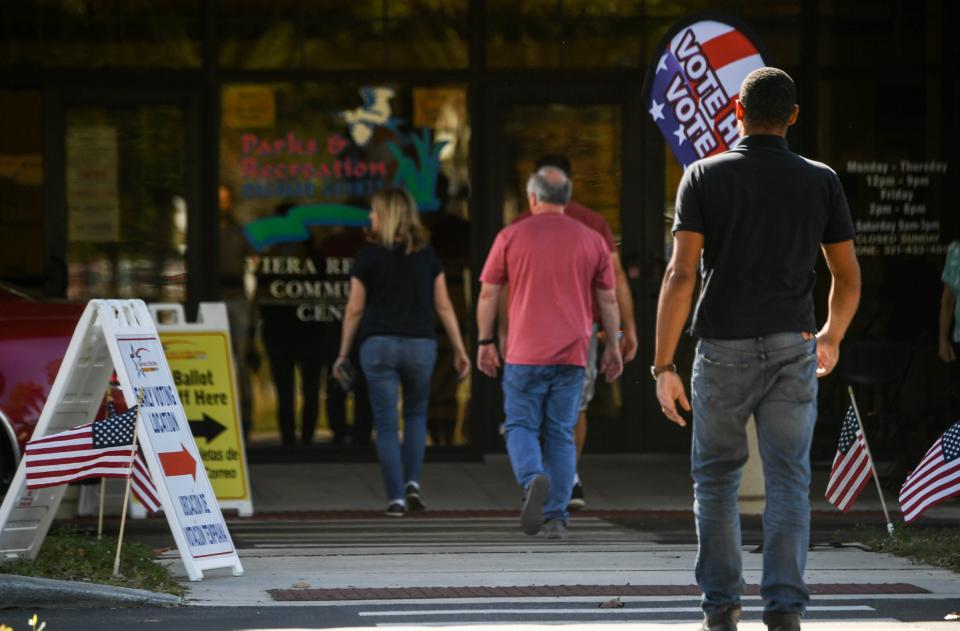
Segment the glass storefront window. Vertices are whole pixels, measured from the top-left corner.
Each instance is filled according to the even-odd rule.
[[[70,109],[67,116],[66,159],[68,297],[75,300],[109,297],[139,298],[149,302],[185,302],[187,209],[184,165],[185,115],[180,107],[140,106],[135,107],[87,107]]]
[[[630,2],[604,2],[577,0],[531,2],[520,4],[506,0],[488,0],[486,29],[487,65],[498,68],[576,67],[639,67],[642,63],[641,55],[642,41],[638,34],[642,30],[641,4]]]
[[[42,286],[44,248],[43,173],[43,141],[42,98],[39,92],[6,92],[0,92],[0,277],[12,280],[23,285]]]
[[[897,65],[939,63],[942,49],[940,2],[914,2],[878,3],[861,0],[831,0],[818,4],[819,62],[823,64],[846,66],[862,65],[867,59],[871,67],[893,64]]]
[[[363,0],[347,3],[330,0],[308,3],[281,0],[274,2],[251,1],[223,3],[220,10],[221,45],[220,62],[224,67],[249,69],[276,68],[362,69],[369,68],[462,68],[467,66],[467,0],[442,1],[436,0]]]
[[[440,86],[280,83],[226,85],[222,92],[221,163],[221,293],[227,301],[234,331],[242,331],[243,349],[237,352],[252,445],[276,443],[278,435],[284,445],[325,441],[370,445],[371,420],[362,383],[347,396],[328,374],[336,357],[353,258],[364,243],[370,197],[385,186],[400,185],[411,191],[434,238],[434,246],[444,264],[449,288],[463,331],[469,331],[471,281],[467,205],[469,136],[465,86]],[[470,384],[458,384],[453,371],[451,351],[441,333],[429,414],[431,445],[464,445],[471,441],[466,415]]]
[[[852,333],[858,337],[894,339],[935,339],[940,292],[940,269],[947,242],[957,237],[951,173],[958,167],[946,159],[940,111],[941,85],[938,80],[891,82],[848,79],[819,81],[819,157],[836,169],[844,186],[858,234],[857,248],[862,270],[864,297]]]
[[[528,209],[526,184],[538,158],[547,154],[562,154],[570,161],[573,184],[573,200],[601,214],[610,227],[617,242],[621,242],[622,154],[621,106],[615,105],[571,105],[556,103],[544,103],[537,105],[521,105],[507,107],[504,118],[505,159],[504,164],[503,225],[509,225],[518,214]],[[620,382],[610,384],[598,377],[595,386],[595,395],[590,404],[589,413],[594,435],[604,435],[621,416],[623,400]]]
[[[0,3],[0,65],[17,66],[91,68],[198,68],[201,64],[201,4],[190,0],[167,0],[160,2],[133,0],[122,2],[103,0],[80,2],[52,2],[40,0],[20,0]]]
[[[510,154],[507,165],[503,224],[508,225],[515,216],[527,208],[526,183],[537,158],[548,153],[564,154],[571,162],[574,198],[602,215],[617,238],[620,234],[621,164],[621,113],[619,107],[610,105],[577,106],[557,104],[531,106],[518,106],[508,109],[505,128]]]

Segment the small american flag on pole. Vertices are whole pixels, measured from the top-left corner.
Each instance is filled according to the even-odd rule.
[[[917,518],[927,509],[960,493],[960,420],[951,426],[932,446],[916,468],[907,478],[900,491],[899,501],[905,522],[909,523]]]
[[[153,484],[139,448],[135,458],[131,451],[137,416],[137,406],[121,414],[109,416],[107,419],[81,425],[66,431],[29,441],[25,449],[24,461],[28,488],[34,489],[66,484],[84,479],[105,477],[126,478],[133,468],[132,487],[139,500],[153,513],[160,507],[156,488]]]
[[[864,436],[857,419],[855,409],[851,406],[845,415],[841,430],[837,452],[834,459],[825,495],[826,499],[838,509],[846,512],[870,481],[872,469],[869,455]]]
[[[148,509],[149,513],[157,513],[161,508],[161,504],[158,498],[158,491],[152,480],[146,463],[143,456],[142,448],[138,445],[132,473],[131,488],[137,500]],[[116,408],[112,400],[107,401],[107,418],[116,416]]]

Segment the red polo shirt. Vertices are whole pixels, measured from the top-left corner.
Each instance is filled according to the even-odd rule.
[[[598,233],[565,214],[549,212],[535,215],[504,228],[496,237],[480,277],[482,282],[497,285],[510,284],[508,303],[509,330],[505,356],[508,363],[526,365],[586,365],[593,320],[591,310],[594,289],[613,289],[615,281],[607,245]]]

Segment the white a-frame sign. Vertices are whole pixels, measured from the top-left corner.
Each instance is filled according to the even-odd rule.
[[[79,321],[32,437],[36,438],[60,432],[94,419],[112,372],[116,372],[128,406],[135,405],[142,394],[142,407],[137,436],[179,551],[190,580],[202,580],[203,570],[231,567],[234,575],[242,574],[242,566],[208,478],[171,375],[155,325],[145,304],[139,300],[90,300]],[[35,559],[50,526],[66,487],[61,486],[27,490],[24,465],[22,461],[0,509],[0,557]]]

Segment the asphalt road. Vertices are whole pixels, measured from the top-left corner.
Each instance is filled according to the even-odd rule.
[[[0,622],[17,629],[26,628],[25,621],[36,612],[50,631],[70,629],[162,629],[193,630],[315,629],[390,626],[445,626],[486,625],[507,629],[521,625],[575,625],[577,629],[615,625],[643,629],[666,623],[678,630],[696,628],[700,617],[697,599],[626,599],[624,608],[598,609],[599,601],[580,598],[532,602],[462,601],[446,602],[331,604],[320,606],[219,608],[215,607],[195,607],[123,609],[4,610],[0,612]],[[957,622],[943,623],[943,615],[956,609],[950,600],[911,596],[907,598],[844,599],[818,599],[813,602],[804,623],[805,628],[856,629],[899,628],[939,629],[960,628]],[[760,600],[750,598],[744,602],[745,612],[742,627],[760,628]],[[895,621],[915,624],[889,624]]]

